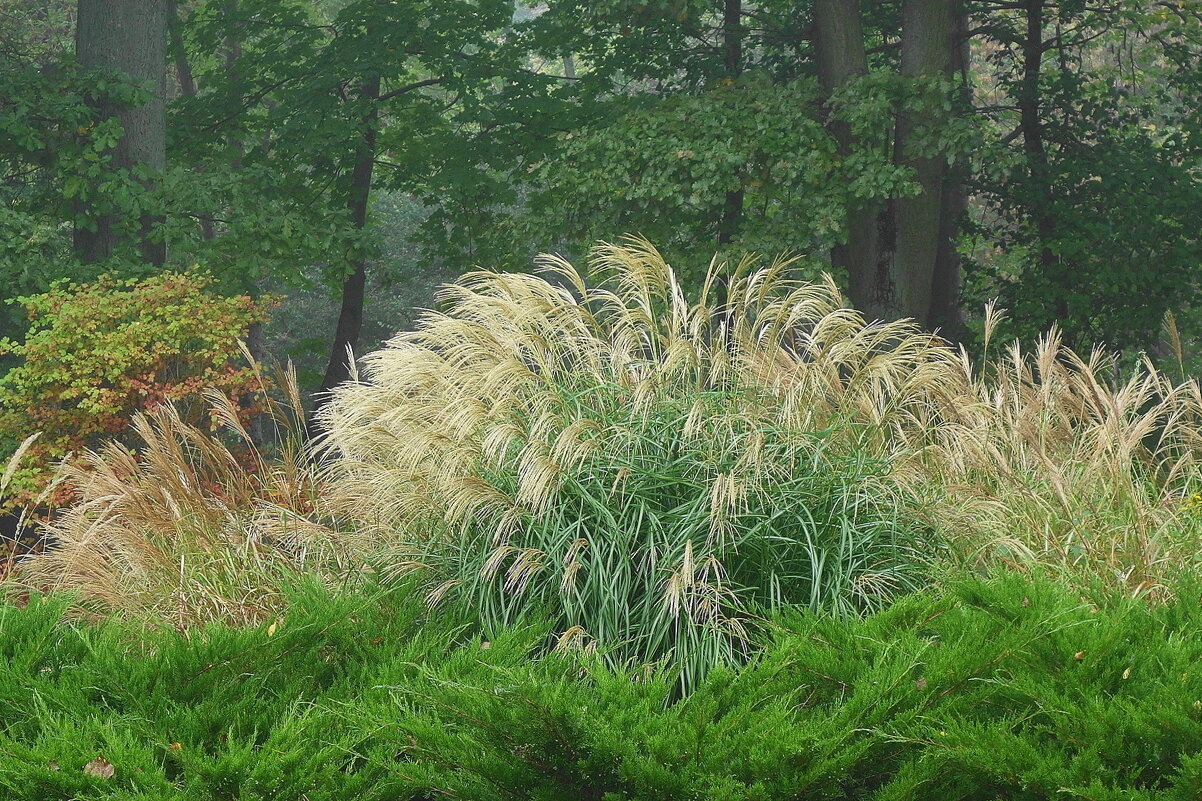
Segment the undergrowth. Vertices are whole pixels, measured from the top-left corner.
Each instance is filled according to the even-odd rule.
[[[485,641],[476,626],[435,610],[404,588],[337,594],[314,584],[292,590],[292,608],[282,619],[253,628],[212,625],[186,634],[164,629],[150,635],[116,619],[97,626],[62,623],[66,600],[34,598],[25,609],[0,608],[0,794],[15,801],[58,799],[464,799],[858,799],[876,801],[907,799],[1194,799],[1202,790],[1202,689],[1199,587],[1191,585],[1156,607],[1102,592],[1097,606],[1053,581],[1011,575],[954,581],[945,589],[908,595],[883,612],[852,620],[801,612],[775,619],[773,643],[744,668],[711,670],[684,699],[669,672],[617,672],[586,652],[536,656],[549,627],[544,622]]]

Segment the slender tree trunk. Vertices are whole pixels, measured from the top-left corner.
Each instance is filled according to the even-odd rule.
[[[867,59],[858,0],[814,0],[814,45],[819,84],[826,98],[868,72]],[[877,237],[879,208],[848,208],[846,220],[846,243],[834,246],[831,255],[832,266],[847,273],[850,299],[854,306],[869,314],[873,314],[877,296]],[[840,157],[844,158],[854,150],[856,144],[848,124],[838,119],[828,119],[827,127],[837,144]]]
[[[933,157],[917,156],[912,151],[911,138],[919,124],[936,122],[929,112],[899,113],[895,149],[897,162],[913,167],[916,182],[921,189],[919,195],[895,198],[893,205],[895,220],[895,254],[894,277],[900,311],[925,326],[931,326],[934,275],[940,240],[946,159],[937,155]],[[954,0],[903,0],[903,24],[901,48],[901,73],[906,78],[923,79],[942,76],[950,71]]]
[[[192,70],[188,60],[181,30],[182,22],[179,15],[178,4],[175,0],[167,0],[168,26],[171,56],[175,66],[177,78],[181,95],[185,97],[195,97],[197,93],[197,88]]]
[[[227,75],[230,82],[236,85],[240,79],[240,61],[242,54],[241,37],[241,27],[233,26],[224,43],[224,55]],[[247,334],[246,344],[252,358],[262,363],[266,356],[264,323],[256,322],[250,325]],[[237,173],[242,170],[245,144],[241,139],[231,137],[228,141],[229,150],[235,155],[230,164],[231,171]],[[227,0],[225,7],[226,13],[231,20],[236,20],[240,11],[239,0]],[[247,282],[245,289],[253,297],[257,299],[262,296],[262,288],[257,280],[250,278]],[[259,442],[262,438],[262,419],[256,418],[252,423],[252,436]]]
[[[933,280],[930,322],[946,338],[954,342],[964,341],[966,330],[960,298],[962,282],[962,266],[960,254],[956,246],[956,239],[968,208],[969,197],[963,168],[957,164],[949,170],[944,181],[939,237]],[[959,0],[954,11],[951,72],[953,77],[960,84],[960,105],[966,109],[971,108],[972,92],[969,77],[971,64],[969,16],[965,0]]]
[[[362,326],[366,283],[366,260],[358,255],[351,263],[352,270],[342,286],[342,302],[334,340],[318,400],[319,405],[323,404],[329,390],[348,379],[351,372],[351,357],[348,351],[357,346]],[[348,201],[353,227],[361,230],[366,223],[372,176],[374,166],[378,120],[378,106],[374,101],[380,96],[380,78],[376,76],[365,79],[361,85],[360,97],[372,103],[363,120],[361,139],[356,151]]]
[[[1055,221],[1052,215],[1053,197],[1040,110],[1040,85],[1043,55],[1046,49],[1043,36],[1045,0],[1026,0],[1026,31],[1023,46],[1023,73],[1018,100],[1023,146],[1033,184],[1037,189],[1030,210],[1040,242],[1040,264],[1045,276],[1053,285],[1064,289],[1055,300],[1055,314],[1060,318],[1068,318],[1066,276],[1061,275],[1062,271],[1057,258],[1050,246],[1055,234]]]
[[[150,98],[141,106],[131,107],[102,100],[98,111],[103,118],[116,117],[124,132],[113,151],[113,167],[129,169],[140,166],[156,171],[164,169],[166,134],[165,98],[167,29],[166,0],[78,0],[76,46],[77,57],[82,67],[107,69],[124,73],[149,92]],[[112,215],[95,215],[96,231],[78,223],[74,233],[75,251],[84,262],[102,261],[112,256],[126,244],[134,244],[146,262],[160,266],[166,259],[166,243],[152,241],[152,232],[158,221],[148,215],[137,222],[138,231],[132,236],[125,231],[130,227]]]
[[[725,0],[723,27],[723,44],[724,66],[727,77],[731,80],[737,79],[742,73],[742,30],[741,17],[742,9],[741,0]],[[740,188],[726,192],[718,229],[718,246],[723,247],[732,243],[738,234],[742,218],[744,202],[744,191]]]
[[[180,94],[186,98],[196,97],[197,87],[187,55],[181,31],[182,22],[180,18],[176,0],[167,0],[168,16],[168,29],[170,37],[170,50],[176,73]],[[201,229],[202,240],[208,242],[216,239],[216,232],[212,217],[202,215],[198,217]],[[199,171],[199,167],[194,165],[193,169]]]

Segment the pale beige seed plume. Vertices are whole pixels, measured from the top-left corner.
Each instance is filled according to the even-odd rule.
[[[908,322],[870,323],[847,305],[829,275],[814,283],[794,281],[789,260],[710,265],[700,295],[690,299],[673,269],[648,242],[635,239],[598,246],[585,273],[558,257],[542,257],[540,276],[474,272],[440,294],[444,307],[363,360],[361,382],[340,388],[322,412],[330,455],[331,502],[341,515],[380,540],[403,549],[481,519],[492,519],[504,533],[520,531],[525,516],[543,514],[554,505],[564,480],[579,471],[611,469],[615,500],[629,472],[604,461],[622,443],[620,427],[602,427],[584,410],[615,407],[641,421],[661,405],[737,387],[746,400],[724,409],[690,399],[680,415],[688,440],[722,439],[739,468],[705,476],[713,536],[724,535],[742,497],[751,497],[780,473],[763,466],[762,443],[732,435],[743,424],[802,434],[830,429],[843,446],[866,449],[889,466],[889,480],[964,562],[1056,563],[1075,575],[1156,588],[1170,583],[1171,555],[1197,550],[1196,536],[1174,499],[1197,474],[1202,443],[1202,400],[1196,382],[1175,385],[1150,366],[1115,382],[1115,363],[1099,350],[1083,357],[1068,350],[1054,330],[1028,351],[1014,344],[984,365]],[[991,357],[1004,313],[992,305],[985,312],[986,348]],[[715,287],[725,283],[726,306],[715,307]],[[882,581],[869,570],[860,584],[869,590]],[[514,484],[496,479],[516,467]]]

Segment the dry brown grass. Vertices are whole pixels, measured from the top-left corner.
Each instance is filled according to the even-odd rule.
[[[53,516],[43,529],[52,546],[24,560],[16,579],[21,589],[72,591],[79,596],[83,608],[102,613],[117,613],[185,628],[214,620],[235,623],[257,622],[279,614],[283,587],[303,572],[337,581],[357,566],[351,540],[335,532],[321,515],[318,477],[303,446],[303,413],[294,378],[286,373],[278,383],[288,391],[285,402],[266,399],[266,413],[280,446],[270,457],[255,446],[227,397],[214,391],[208,394],[214,418],[223,427],[220,436],[188,424],[170,405],[134,418],[133,429],[141,443],[136,451],[116,442],[63,463],[59,477],[75,487],[77,500]]]
[[[1201,542],[1197,516],[1180,503],[1199,479],[1199,455],[1202,451],[1202,398],[1196,381],[1175,384],[1150,364],[1122,377],[1113,358],[1098,350],[1083,358],[1062,345],[1054,330],[1026,354],[1015,344],[972,379],[957,377],[967,389],[964,402],[921,440],[929,444],[922,455],[927,493],[944,498],[933,506],[932,516],[968,563],[1047,564],[1076,578],[1120,586],[1135,594],[1163,594],[1179,572],[1194,569]]]

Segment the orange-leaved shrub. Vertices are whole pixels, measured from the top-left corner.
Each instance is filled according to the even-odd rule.
[[[165,273],[135,281],[104,277],[88,284],[58,286],[46,293],[20,299],[31,323],[25,341],[0,340],[0,353],[17,357],[21,362],[0,379],[0,459],[7,458],[30,432],[42,432],[11,478],[6,508],[33,503],[47,486],[55,463],[70,453],[125,435],[132,415],[173,402],[189,422],[209,426],[211,407],[198,401],[206,388],[215,387],[233,399],[244,421],[256,414],[254,374],[241,357],[239,343],[253,324],[265,321],[269,304],[246,296],[219,295],[210,276],[185,273]]]

